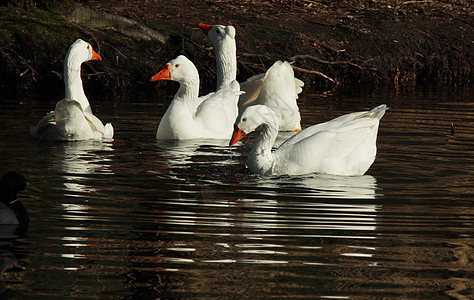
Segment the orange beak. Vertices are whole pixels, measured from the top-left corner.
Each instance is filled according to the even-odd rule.
[[[213,26],[214,25],[210,25],[201,23],[201,24],[198,25],[206,35],[207,35],[209,31],[210,31]]]
[[[101,56],[96,52],[92,49],[92,56],[91,60],[102,60]]]
[[[229,146],[231,146],[233,145],[241,139],[247,134],[239,128],[238,125],[234,124],[234,129],[231,140],[230,141]]]
[[[170,66],[168,63],[162,70],[153,76],[151,77],[150,81],[168,80],[172,79],[171,78],[170,71]]]

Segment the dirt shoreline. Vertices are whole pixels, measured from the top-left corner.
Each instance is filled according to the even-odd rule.
[[[84,64],[83,78],[86,89],[106,98],[128,95],[136,92],[153,93],[157,87],[147,80],[169,60],[182,53],[194,61],[200,71],[202,93],[215,89],[215,65],[211,44],[197,27],[200,22],[212,24],[231,24],[237,29],[238,77],[239,81],[266,70],[277,59],[294,61],[295,74],[305,82],[307,88],[314,92],[352,94],[377,91],[388,88],[412,89],[417,86],[442,86],[452,88],[471,85],[473,81],[474,14],[469,1],[446,0],[442,1],[315,1],[309,0],[277,1],[239,0],[235,1],[211,0],[201,1],[83,0],[60,10],[25,9],[0,6],[0,37],[4,41],[0,46],[0,98],[13,97],[61,97],[63,92],[62,63],[67,48],[77,38],[88,40],[101,54],[103,61]],[[72,21],[70,17],[76,4],[96,12],[100,16],[116,16],[132,22],[128,25],[106,20],[100,24]],[[166,37],[166,42],[129,34],[133,26],[147,28]],[[166,84],[158,87],[172,96],[177,86]]]

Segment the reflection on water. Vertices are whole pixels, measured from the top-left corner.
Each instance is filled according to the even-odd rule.
[[[113,172],[110,164],[113,158],[113,148],[111,144],[94,141],[79,141],[70,143],[61,143],[54,145],[51,149],[50,157],[52,158],[51,165],[61,175],[65,188],[72,196],[76,195],[79,196],[83,193],[94,192],[95,188],[86,181],[93,174],[98,174],[108,176],[112,176]]]
[[[336,99],[309,98],[301,99],[301,114],[305,127],[351,111],[367,109],[383,102],[391,107],[380,123],[377,158],[367,175],[350,177],[318,175],[266,177],[250,174],[245,165],[252,140],[237,147],[227,147],[228,141],[157,143],[154,136],[163,107],[152,104],[119,104],[107,117],[116,127],[116,140],[111,143],[84,142],[56,143],[32,141],[27,135],[29,126],[45,112],[41,109],[15,103],[0,104],[0,117],[12,126],[0,126],[0,170],[20,170],[44,192],[40,194],[21,193],[22,201],[27,205],[32,221],[26,237],[17,237],[0,230],[2,246],[7,246],[27,268],[25,272],[5,273],[7,287],[21,292],[21,298],[114,298],[137,299],[172,298],[348,298],[357,299],[472,298],[472,280],[474,276],[472,230],[474,192],[472,186],[474,159],[474,117],[470,103],[431,103],[427,109],[425,101],[408,105],[401,99],[354,99],[338,104]],[[106,114],[99,105],[95,105],[98,115]],[[455,127],[455,135],[451,135],[451,122]]]

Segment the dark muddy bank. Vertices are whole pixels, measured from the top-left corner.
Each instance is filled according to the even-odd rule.
[[[171,58],[183,53],[194,61],[200,71],[203,92],[215,89],[215,72],[213,52],[207,39],[197,27],[200,22],[212,24],[233,24],[237,29],[238,64],[238,79],[242,81],[254,74],[264,71],[277,59],[294,60],[295,74],[305,81],[306,89],[316,92],[350,93],[375,92],[386,88],[411,89],[417,86],[432,86],[454,88],[471,85],[473,79],[474,15],[469,1],[312,1],[308,0],[280,1],[239,0],[235,1],[170,1],[110,0],[106,1],[84,0],[49,8],[0,7],[0,97],[53,97],[58,100],[63,95],[62,64],[66,50],[75,39],[82,38],[90,42],[103,58],[101,62],[89,62],[82,66],[85,89],[96,94],[94,98],[107,98],[126,97],[137,92],[156,93],[156,84],[149,83],[148,79]],[[172,95],[176,89],[176,85],[159,83],[157,87],[170,93],[157,93]],[[81,15],[77,11],[77,4],[87,11]]]

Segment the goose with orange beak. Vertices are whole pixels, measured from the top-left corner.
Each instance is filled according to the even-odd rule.
[[[387,109],[386,105],[381,105],[369,111],[357,112],[344,115],[324,123],[311,126],[292,136],[272,152],[272,148],[278,133],[278,117],[271,109],[263,105],[253,105],[244,109],[235,122],[233,134],[230,143],[230,147],[258,127],[262,127],[260,133],[253,145],[248,161],[249,168],[253,173],[265,175],[297,175],[313,173],[319,173],[333,175],[344,175],[348,176],[363,175],[370,167],[375,160],[376,150],[376,141],[378,132],[379,122]]]
[[[65,98],[57,103],[54,111],[52,111],[40,120],[35,127],[30,128],[30,135],[34,138],[42,140],[72,141],[83,140],[112,140],[114,133],[113,126],[109,122],[104,126],[102,122],[93,114],[90,104],[84,92],[81,77],[81,66],[83,62],[94,60],[102,60],[101,56],[95,51],[90,44],[78,38],[70,47],[66,55],[64,63]]]
[[[198,70],[190,60],[184,56],[181,55],[167,63],[163,69],[150,78],[151,81],[171,80],[179,82],[180,85],[178,90],[165,113],[161,119],[156,134],[156,139],[161,140],[179,140],[202,139],[229,139],[232,134],[233,124],[238,113],[237,103],[240,93],[239,86],[236,81],[230,82],[228,86],[220,89],[214,93],[199,97],[199,82],[200,82]]]

